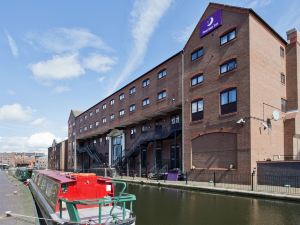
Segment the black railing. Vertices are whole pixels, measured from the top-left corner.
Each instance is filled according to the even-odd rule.
[[[78,147],[77,150],[79,153],[88,153],[88,154],[91,158],[96,160],[98,163],[102,164],[106,163],[105,160],[105,156],[104,158],[103,154],[99,153],[96,148],[95,146],[91,145],[87,145],[83,147]]]

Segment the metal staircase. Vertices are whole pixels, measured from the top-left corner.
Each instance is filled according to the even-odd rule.
[[[89,156],[93,159],[97,161],[98,163],[103,164],[105,163],[105,156],[104,158],[103,154],[99,153],[94,145],[86,145],[88,146],[80,147],[76,150],[81,153],[86,153],[84,152],[88,153]]]
[[[140,135],[133,144],[126,149],[125,150],[125,155],[116,159],[113,163],[114,167],[118,170],[124,170],[126,167],[127,162],[130,157],[134,156],[139,155],[143,145],[146,145],[143,147],[147,147],[147,146],[150,142],[157,141],[169,138],[174,133],[182,130],[182,128],[181,124],[177,124],[165,128],[157,129],[145,132]],[[162,169],[166,169],[166,165],[165,167]]]

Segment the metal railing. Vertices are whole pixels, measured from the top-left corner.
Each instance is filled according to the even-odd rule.
[[[118,218],[117,214],[114,214],[115,207],[119,204],[122,209],[122,223],[126,222],[126,203],[130,203],[130,212],[129,214],[130,218],[128,219],[133,219],[134,214],[133,213],[133,201],[137,200],[136,199],[136,196],[132,194],[124,193],[124,192],[126,188],[126,184],[125,182],[115,181],[108,181],[116,184],[120,184],[124,186],[118,196],[101,198],[97,200],[78,200],[70,201],[68,200],[63,198],[59,199],[59,216],[61,220],[62,218],[63,206],[63,201],[66,205],[66,207],[70,220],[70,222],[80,223],[81,221],[77,207],[77,205],[83,205],[87,206],[90,205],[95,206],[93,205],[98,205],[98,223],[102,225],[102,208],[106,206],[112,206],[112,207],[110,211],[110,215],[112,219],[116,224]]]

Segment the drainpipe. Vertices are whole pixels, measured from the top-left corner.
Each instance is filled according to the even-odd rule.
[[[182,105],[182,148],[181,152],[182,162],[182,171],[184,174],[185,170],[185,165],[184,161],[185,155],[185,134],[184,123],[185,125],[184,116],[184,112],[185,106],[184,108],[185,103],[184,98],[184,50],[182,50],[181,57],[182,55],[181,60],[182,69],[181,74],[181,85]]]
[[[73,144],[74,142],[72,142],[72,146],[74,149],[74,171],[78,170],[77,169],[77,147],[76,134],[75,135],[75,145]]]

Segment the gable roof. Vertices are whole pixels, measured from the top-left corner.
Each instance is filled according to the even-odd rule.
[[[75,117],[79,116],[82,112],[83,111],[75,110],[72,109],[71,112],[74,116]]]
[[[260,22],[276,37],[284,44],[287,45],[287,41],[277,32],[261,17],[251,8],[248,8],[235,6],[211,2],[206,8],[199,21],[198,21],[197,25],[186,43],[184,47],[185,48],[191,37],[197,29],[198,25],[203,18],[206,11],[209,7],[217,8],[219,9],[221,8],[231,10],[238,10],[242,13],[249,14],[253,16]]]

